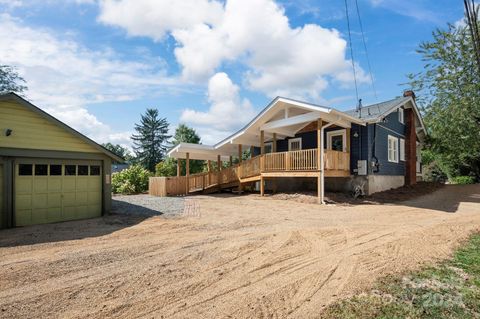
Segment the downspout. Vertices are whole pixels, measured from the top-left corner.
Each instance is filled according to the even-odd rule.
[[[324,129],[325,129],[332,126],[336,124],[340,121],[340,117],[338,117],[337,121],[333,122],[321,127],[320,154],[320,167],[321,187],[321,196],[320,198],[321,204],[325,204],[324,199],[324,192],[325,194],[324,187]]]

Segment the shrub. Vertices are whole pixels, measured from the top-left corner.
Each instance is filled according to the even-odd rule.
[[[458,176],[450,178],[450,182],[453,184],[474,184],[475,182],[475,178],[471,176]]]
[[[163,161],[155,165],[155,175],[158,176],[167,176],[165,177],[171,176],[175,176],[177,173],[177,165],[176,161],[172,158],[168,158]]]
[[[139,165],[133,165],[128,168],[120,172],[112,174],[112,189],[113,193],[130,194],[134,194],[144,192],[148,190],[148,184],[151,173]]]

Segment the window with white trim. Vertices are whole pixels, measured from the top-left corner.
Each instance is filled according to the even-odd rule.
[[[395,136],[388,135],[388,161],[398,163],[399,156],[398,155],[398,138],[394,137]]]
[[[339,129],[341,130],[336,130],[327,132],[327,149],[330,150],[334,150],[344,152],[348,151],[346,149],[347,142],[346,144],[346,129]]]
[[[400,159],[401,161],[405,161],[405,140],[402,138],[400,138]]]
[[[264,150],[265,154],[270,153],[274,152],[273,151],[273,142],[266,142],[268,143],[264,143]]]
[[[302,140],[303,139],[299,138],[288,139],[288,150],[290,151],[294,151],[301,150],[302,148]]]
[[[399,108],[398,111],[398,119],[400,123],[404,124],[404,110],[403,108]]]

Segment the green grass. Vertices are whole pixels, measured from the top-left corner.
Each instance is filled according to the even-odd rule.
[[[332,305],[322,314],[322,318],[449,318],[480,318],[480,234],[475,234],[454,254],[452,259],[402,277],[390,277],[384,278],[377,283],[374,290],[337,303]]]

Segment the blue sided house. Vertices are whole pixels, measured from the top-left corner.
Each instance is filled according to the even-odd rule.
[[[298,191],[317,190],[319,202],[323,202],[324,191],[346,191],[360,190],[365,194],[369,194],[416,183],[421,177],[420,152],[426,131],[412,91],[405,91],[403,95],[388,101],[344,111],[282,97],[277,97],[242,129],[214,145],[198,145],[183,143],[170,150],[168,156],[179,159],[187,159],[186,194],[213,187],[220,189],[225,185],[237,187],[241,191],[246,186],[255,187],[263,194],[268,191]],[[223,162],[227,161],[231,165],[216,165],[220,170],[189,176],[188,168],[190,159]],[[245,159],[245,154],[249,154],[249,158]]]

